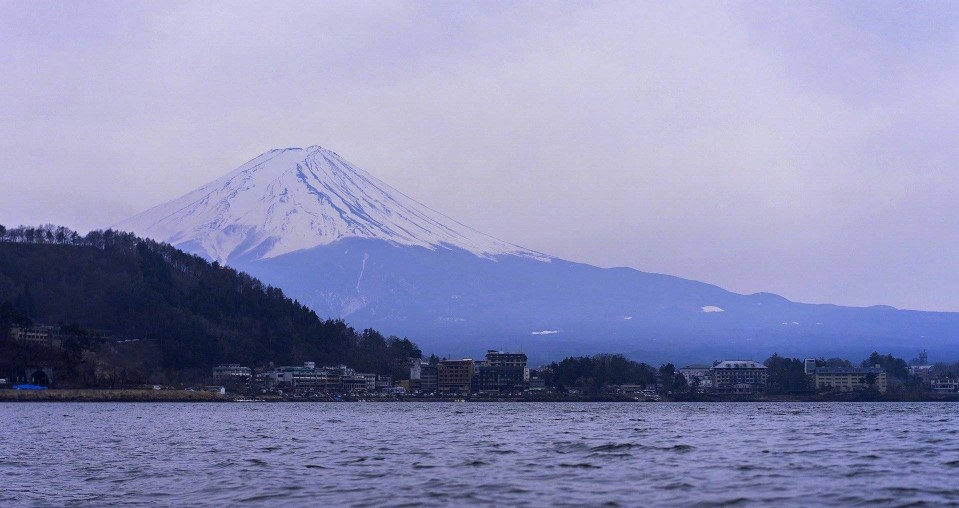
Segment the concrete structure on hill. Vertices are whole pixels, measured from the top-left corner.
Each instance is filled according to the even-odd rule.
[[[749,394],[765,390],[768,379],[768,370],[765,365],[751,360],[726,360],[717,363],[711,367],[710,371],[712,386],[712,390],[721,393]]]
[[[29,327],[17,325],[10,326],[9,336],[11,340],[19,343],[53,349],[62,349],[64,341],[70,336],[62,332],[61,327],[49,326],[35,326]]]
[[[75,329],[68,327],[41,325],[32,326],[12,325],[9,331],[9,339],[14,342],[57,350],[62,350],[69,339],[77,339],[84,341],[106,342],[115,340],[114,336],[107,332],[99,330]]]
[[[43,365],[39,366],[29,366],[23,369],[23,376],[18,376],[19,380],[33,385],[50,386],[55,383],[55,371],[53,367],[48,365]]]

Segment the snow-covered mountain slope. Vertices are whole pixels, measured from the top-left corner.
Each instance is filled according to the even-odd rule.
[[[705,283],[625,268],[604,269],[551,257],[491,238],[420,204],[323,148],[272,150],[198,190],[118,224],[115,228],[134,232],[232,266],[278,288],[325,317],[345,318],[355,327],[373,327],[389,334],[406,335],[430,352],[469,356],[487,348],[522,349],[537,361],[598,352],[622,352],[645,361],[708,361],[724,357],[762,359],[774,352],[790,355],[862,358],[874,350],[908,356],[923,348],[947,358],[959,354],[959,314],[902,311],[888,307],[854,308],[796,303],[772,294],[739,295]]]
[[[470,228],[417,202],[348,162],[335,153],[319,146],[304,148],[275,149],[260,155],[228,174],[178,199],[158,206],[122,222],[113,227],[173,244],[220,262],[228,262],[232,259],[264,259],[333,243],[346,238],[380,239],[397,245],[423,247],[430,249],[461,249],[484,258],[508,255],[550,261],[549,256],[500,241]]]

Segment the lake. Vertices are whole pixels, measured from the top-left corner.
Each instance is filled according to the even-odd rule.
[[[314,505],[529,505],[818,505],[959,503],[959,405],[930,403],[200,403],[0,403],[0,505],[196,505],[308,503]]]

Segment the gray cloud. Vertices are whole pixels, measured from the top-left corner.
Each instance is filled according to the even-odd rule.
[[[959,310],[959,273],[953,267],[959,245],[956,229],[957,158],[957,8],[950,3],[719,3],[715,2],[469,3],[414,2],[46,4],[7,2],[0,6],[0,172],[0,223],[58,222],[83,229],[102,227],[199,186],[271,147],[323,144],[423,202],[485,232],[540,251],[604,266],[622,265],[699,279],[741,292],[773,291],[801,301]]]

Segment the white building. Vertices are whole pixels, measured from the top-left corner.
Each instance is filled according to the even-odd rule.
[[[238,364],[222,364],[215,368],[214,369],[213,376],[215,380],[222,382],[229,382],[248,383],[252,377],[252,370],[248,367],[242,366]]]
[[[686,379],[687,385],[691,386],[695,385],[694,380],[698,380],[699,386],[701,388],[711,388],[712,384],[711,367],[708,365],[698,364],[694,364],[683,367],[679,369],[680,374]]]
[[[950,393],[959,392],[959,378],[954,378],[939,377],[930,379],[930,386],[933,391],[939,393]]]

